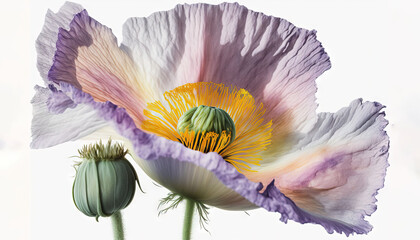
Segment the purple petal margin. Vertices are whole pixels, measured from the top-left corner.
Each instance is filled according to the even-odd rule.
[[[263,193],[259,192],[264,186],[260,183],[252,182],[239,172],[230,164],[223,160],[221,156],[215,153],[210,153],[206,154],[186,148],[182,144],[154,135],[146,133],[137,128],[130,116],[126,113],[125,109],[118,107],[110,102],[103,103],[95,102],[90,95],[67,83],[61,83],[61,89],[77,104],[85,104],[89,105],[94,109],[107,121],[111,122],[120,134],[130,140],[134,147],[135,152],[140,158],[150,161],[167,158],[171,158],[183,162],[188,162],[204,168],[211,172],[226,186],[235,191],[254,204],[271,212],[277,212],[281,214],[281,221],[287,223],[288,220],[293,220],[300,223],[313,223],[322,225],[329,233],[337,232],[346,234],[347,236],[354,233],[365,234],[371,230],[370,225],[361,227],[354,226],[313,215],[297,207],[294,202],[279,191],[274,185],[274,181],[269,184]]]
[[[63,82],[69,83],[81,89],[82,88],[76,77],[76,72],[75,61],[78,55],[78,48],[84,46],[90,46],[93,42],[92,35],[86,30],[88,27],[103,27],[101,24],[89,16],[86,10],[84,10],[75,15],[69,26],[70,30],[66,30],[61,27],[58,32],[58,38],[56,44],[56,52],[54,56],[53,64],[48,73],[48,79],[56,83]]]
[[[60,90],[59,90],[52,84],[51,83],[48,87],[50,91],[50,96],[47,101],[47,104],[48,108],[52,113],[56,114],[60,114],[64,112],[67,108],[74,108],[78,105],[73,102],[73,100]]]
[[[69,2],[65,2],[63,6],[59,10],[56,14],[49,9],[46,15],[43,28],[36,41],[37,61],[37,65],[39,72],[41,76],[44,80],[46,84],[50,84],[47,80],[47,76],[53,62],[53,58],[56,51],[56,43],[58,36],[59,29],[62,28],[68,29],[70,22],[74,19],[74,15],[80,12],[84,9],[81,5],[75,3]]]

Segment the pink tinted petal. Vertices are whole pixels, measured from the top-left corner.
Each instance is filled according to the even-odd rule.
[[[150,71],[159,78],[146,77],[162,93],[185,83],[198,82],[213,82],[236,86],[248,90],[258,101],[263,103],[267,109],[264,120],[273,120],[273,139],[274,151],[268,154],[265,159],[272,158],[289,147],[286,143],[295,140],[294,132],[308,132],[316,120],[316,109],[315,96],[316,88],[315,79],[326,70],[330,68],[329,58],[320,43],[316,38],[315,31],[310,31],[296,27],[286,20],[254,12],[236,3],[224,3],[219,5],[197,4],[178,5],[174,10],[152,14],[149,18],[130,18],[124,26],[124,49],[130,53],[145,74]]]
[[[384,107],[378,103],[367,102],[363,103],[360,99],[351,103],[349,107],[343,109],[334,114],[328,113],[319,114],[318,121],[310,132],[299,143],[295,148],[295,152],[290,153],[263,167],[256,173],[248,175],[251,180],[268,185],[274,178],[276,187],[306,212],[318,216],[356,228],[363,233],[369,232],[373,227],[363,218],[376,210],[375,199],[378,190],[383,187],[384,179],[387,166],[389,139],[384,129],[388,122],[384,118],[384,113],[380,110]]]
[[[66,82],[80,88],[84,91],[91,94],[97,101],[110,101],[119,106],[124,107],[133,118],[138,126],[144,117],[142,113],[147,101],[152,101],[153,92],[141,80],[141,75],[138,73],[137,68],[130,57],[118,47],[116,38],[112,33],[111,29],[107,28],[88,16],[85,10],[75,16],[71,23],[69,30],[60,29],[57,42],[57,50],[54,58],[54,62],[48,74],[50,80],[56,82]]]

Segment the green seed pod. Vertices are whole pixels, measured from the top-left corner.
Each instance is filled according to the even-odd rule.
[[[220,135],[225,130],[227,134],[231,134],[231,138],[230,143],[235,139],[236,132],[235,125],[232,119],[227,112],[222,109],[215,107],[200,105],[201,106],[191,108],[186,112],[182,115],[178,121],[177,128],[178,132],[185,132],[187,129],[188,131],[201,132],[203,135],[207,132],[212,132],[216,133]]]
[[[127,152],[122,145],[118,144],[111,145],[111,140],[104,146],[101,141],[99,143],[85,147],[81,150],[79,150],[80,156],[83,160],[78,166],[73,186],[73,200],[77,208],[86,215],[98,219],[99,216],[106,217],[110,216],[116,212],[128,206],[134,197],[136,182],[139,183],[136,172],[131,164],[125,157]]]

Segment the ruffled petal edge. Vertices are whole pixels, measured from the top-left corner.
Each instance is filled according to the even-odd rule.
[[[364,234],[368,232],[372,228],[354,226],[324,218],[307,212],[297,206],[292,200],[287,197],[276,188],[273,180],[262,193],[263,184],[253,182],[237,171],[234,167],[223,160],[221,156],[215,153],[210,153],[206,154],[189,149],[178,143],[153,135],[144,132],[136,127],[133,121],[124,109],[120,108],[109,102],[103,103],[95,102],[91,96],[68,84],[61,84],[63,89],[71,94],[73,101],[89,105],[94,109],[106,120],[113,123],[114,126],[120,134],[130,140],[133,145],[136,154],[147,161],[153,161],[163,158],[180,158],[177,160],[188,162],[204,168],[213,173],[224,185],[233,190],[245,198],[250,202],[271,212],[277,212],[281,214],[280,220],[286,223],[289,219],[301,223],[313,223],[322,225],[329,233],[337,232],[346,234],[347,236],[353,233]],[[192,157],[184,158],[182,156],[184,152],[193,151]],[[176,151],[169,151],[166,149],[176,149]]]

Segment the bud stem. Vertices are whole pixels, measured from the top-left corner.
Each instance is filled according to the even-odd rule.
[[[124,240],[124,229],[122,220],[122,216],[120,211],[116,211],[111,217],[112,225],[114,236],[114,240]]]
[[[193,200],[186,198],[186,207],[184,219],[183,234],[183,240],[190,240],[191,238],[191,230],[193,215],[194,211],[195,203]]]

